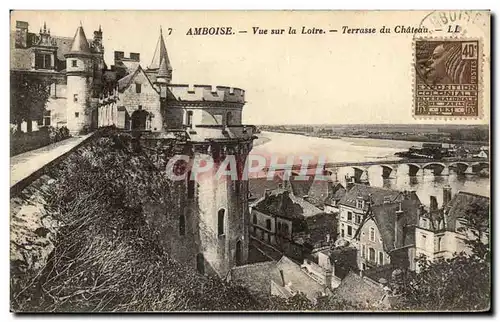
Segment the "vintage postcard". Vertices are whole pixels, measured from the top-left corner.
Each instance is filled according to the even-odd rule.
[[[490,193],[490,11],[31,11],[13,10],[10,19],[10,307],[12,312],[169,312],[228,311],[236,312],[341,311],[482,312],[491,310]]]

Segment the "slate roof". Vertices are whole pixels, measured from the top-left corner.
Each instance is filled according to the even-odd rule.
[[[72,43],[70,50],[71,53],[81,53],[90,54],[91,52],[89,44],[82,26],[79,26],[76,31]]]
[[[466,215],[469,206],[474,203],[477,203],[489,208],[490,200],[488,197],[467,192],[459,191],[452,199],[449,204],[448,209],[446,215],[446,229],[450,231],[455,231],[457,219],[462,218]],[[489,223],[490,218],[485,218],[485,223],[488,222]]]
[[[118,89],[120,93],[123,93],[131,84],[134,79],[139,73],[143,73],[146,78],[150,83],[153,89],[157,92],[158,92],[157,88],[151,82],[151,81],[140,65],[138,65],[138,66],[134,71],[130,73],[118,80]]]
[[[405,227],[413,226],[418,224],[418,210],[421,204],[419,200],[411,200],[405,200],[401,201],[401,208],[403,212],[396,226],[397,212],[400,206],[400,202],[396,203],[376,205],[371,208],[371,212],[375,222],[381,235],[385,251],[389,252],[394,249],[410,245],[414,242],[414,237],[408,236],[414,234],[414,231]],[[396,241],[396,233],[399,237]]]
[[[341,282],[339,286],[333,292],[334,296],[351,303],[366,306],[380,306],[385,297],[386,293],[381,286],[374,283],[356,274],[349,272],[345,278]]]
[[[339,183],[334,183],[336,184],[332,184],[331,191],[331,192],[328,197],[325,201],[325,204],[333,205],[334,204],[342,199],[346,193],[346,189]]]
[[[317,300],[318,296],[327,295],[331,295],[331,291],[323,285],[320,284],[303,271],[299,264],[294,262],[284,255],[278,262],[276,267],[283,272],[283,278],[273,278],[273,281],[279,286],[283,286],[283,279],[286,285],[287,283],[293,291],[304,293],[308,299],[314,302]]]
[[[271,295],[271,280],[277,281],[281,281],[281,275],[277,266],[277,261],[269,261],[265,262],[233,267],[229,273],[229,279],[233,282],[241,285],[245,287],[253,294],[257,296],[267,296]]]
[[[323,213],[322,210],[309,203],[301,198],[297,198],[287,190],[282,188],[280,188],[270,192],[270,196],[260,198],[255,204],[254,208],[263,213],[291,219],[302,218],[316,215],[317,214]]]
[[[356,200],[360,197],[367,201],[371,199],[374,205],[378,205],[383,204],[386,197],[391,202],[395,202],[401,196],[402,192],[395,190],[371,186],[363,184],[354,184],[352,188],[347,191],[338,204],[345,205],[351,207],[356,207]],[[365,211],[367,208],[368,203],[365,203]]]
[[[254,178],[249,178],[249,191],[251,199],[257,199],[263,197],[265,193],[266,189],[273,190],[277,189],[283,181],[280,175],[276,174],[274,177],[274,180],[268,180],[267,176]]]

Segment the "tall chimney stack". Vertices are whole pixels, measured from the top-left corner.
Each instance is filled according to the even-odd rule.
[[[451,200],[452,196],[452,191],[451,186],[447,185],[443,187],[443,207],[446,207]]]

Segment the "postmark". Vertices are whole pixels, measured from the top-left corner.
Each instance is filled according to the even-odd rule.
[[[414,70],[413,93],[414,117],[463,118],[478,118],[481,114],[481,80],[482,74],[481,61],[482,53],[480,40],[464,38],[460,39],[432,38],[421,38],[414,41]]]

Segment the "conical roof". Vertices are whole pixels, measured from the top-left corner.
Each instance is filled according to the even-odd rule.
[[[160,64],[157,76],[157,78],[164,78],[168,77],[169,71],[167,66],[166,59],[162,59],[164,60],[161,60],[161,64]]]
[[[88,41],[86,37],[82,26],[79,26],[76,31],[72,44],[70,51],[72,53],[91,53],[90,48]]]
[[[161,29],[160,30],[160,34],[159,41],[157,46],[150,66],[149,65],[149,69],[158,69],[162,63],[164,60],[165,62],[167,71],[172,71],[172,66],[171,66],[166,47],[165,43]]]

